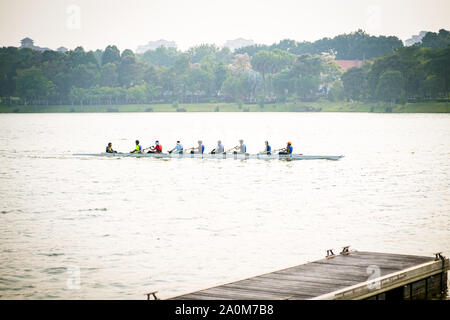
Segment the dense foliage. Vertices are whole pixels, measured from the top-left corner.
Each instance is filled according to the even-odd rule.
[[[116,46],[108,46],[105,50],[85,51],[82,47],[66,52],[46,51],[42,52],[26,48],[5,47],[0,49],[0,95],[3,103],[40,104],[119,104],[163,102],[172,104],[220,101],[236,101],[240,106],[244,103],[258,103],[262,108],[266,102],[293,100],[312,100],[323,97],[333,100],[349,99],[353,100],[399,102],[408,100],[448,98],[450,82],[450,61],[449,32],[441,29],[438,34],[428,33],[417,46],[403,47],[396,37],[372,37],[361,31],[320,40],[313,43],[298,43],[292,40],[285,40],[271,46],[254,46],[238,49],[233,53],[227,48],[220,48],[214,45],[200,45],[183,52],[173,48],[161,47],[136,56],[131,50],[119,51]],[[366,59],[362,68],[352,68],[343,73],[333,58],[340,59]]]
[[[399,102],[436,99],[443,98],[449,98],[450,88],[450,47],[435,50],[428,48],[423,48],[416,46],[399,48],[393,53],[366,63],[362,68],[352,68],[342,75],[344,94],[347,98],[355,100],[374,100],[390,102],[392,103]]]
[[[319,54],[326,52],[335,55],[338,60],[364,60],[382,56],[392,52],[396,49],[403,46],[402,41],[396,37],[392,36],[371,36],[361,30],[352,33],[339,35],[333,38],[325,38],[312,42],[297,42],[293,40],[283,40],[276,44],[270,46],[262,45],[256,45],[244,47],[235,51],[238,53],[246,53],[252,56],[257,52],[263,50],[270,50],[277,49],[284,50],[296,55],[307,54]]]

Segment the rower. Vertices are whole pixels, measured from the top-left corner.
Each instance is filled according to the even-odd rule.
[[[291,142],[287,142],[287,144],[286,148],[283,148],[281,152],[278,153],[284,155],[288,155],[292,154],[293,150],[293,148]]]
[[[106,148],[106,153],[116,153],[118,152],[112,149],[112,144],[113,143],[109,142]]]
[[[224,153],[224,147],[221,142],[221,141],[220,139],[217,143],[217,144],[216,148],[211,151],[211,154],[220,153]]]
[[[246,145],[245,145],[243,140],[241,140],[243,139],[239,140],[239,146],[238,146],[234,148],[238,149],[238,151],[234,151],[235,154],[240,153],[246,153]]]
[[[148,153],[162,153],[162,144],[161,146],[158,140],[155,141],[155,146],[150,147],[150,151],[149,149]]]
[[[134,150],[130,151],[130,153],[142,153],[142,147],[140,145],[139,140],[137,140],[135,141],[136,145],[136,146]]]
[[[171,153],[175,150],[177,150],[178,155],[179,154],[182,154],[183,152],[183,147],[180,142],[181,141],[177,141],[177,143],[175,147],[171,150],[168,152]]]
[[[271,146],[270,146],[268,141],[265,141],[265,150],[262,152],[261,153],[269,155],[271,155]]]
[[[203,154],[205,149],[205,146],[203,144],[201,140],[198,141],[198,146],[196,148],[192,148],[191,153],[192,154],[196,153],[199,154]]]

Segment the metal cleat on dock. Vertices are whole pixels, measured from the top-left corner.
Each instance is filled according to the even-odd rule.
[[[339,253],[342,255],[348,255],[350,254],[349,247],[351,246],[344,246],[341,252]]]
[[[151,297],[153,297],[153,300],[159,300],[159,299],[156,295],[156,293],[159,291],[153,291],[155,292],[146,293],[147,297],[147,300],[151,300]]]
[[[326,258],[329,259],[327,258],[331,258],[335,256],[334,252],[333,254],[333,249],[328,249],[327,252]]]
[[[438,252],[434,253],[435,257],[435,261],[441,260],[445,260],[445,258],[446,257],[442,256],[442,252]]]

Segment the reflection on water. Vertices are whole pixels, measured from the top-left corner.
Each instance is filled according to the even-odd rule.
[[[328,249],[348,245],[360,250],[429,255],[442,250],[446,256],[450,256],[450,116],[422,114],[406,115],[287,113],[193,113],[177,114],[0,114],[0,298],[125,298],[143,299],[146,292],[158,290],[162,298],[322,258]],[[265,140],[269,140],[274,148],[282,148],[288,139],[293,142],[295,152],[306,154],[345,154],[341,161],[279,161],[219,159],[77,158],[71,154],[102,152],[109,141],[119,152],[132,150],[135,138],[146,148],[159,139],[165,150],[173,147],[179,138],[187,149],[202,139],[209,151],[220,138],[228,149],[238,144],[239,138],[244,138],[249,152],[255,153],[263,149]]]

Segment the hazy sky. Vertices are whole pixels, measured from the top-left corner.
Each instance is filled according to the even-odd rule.
[[[222,46],[226,40],[241,37],[268,44],[287,38],[299,41],[305,40],[312,41],[326,36],[331,37],[341,33],[347,33],[361,28],[374,35],[395,35],[404,40],[422,30],[436,31],[441,28],[450,29],[450,0],[375,0],[371,1],[357,0],[307,0],[189,0],[0,0],[0,46],[19,46],[21,38],[29,37],[35,40],[35,45],[56,49],[59,45],[72,49],[81,44],[85,49],[105,48],[108,44],[115,44],[122,50],[126,48],[135,49],[151,40],[165,39],[175,41],[182,50],[199,43],[215,43]]]

